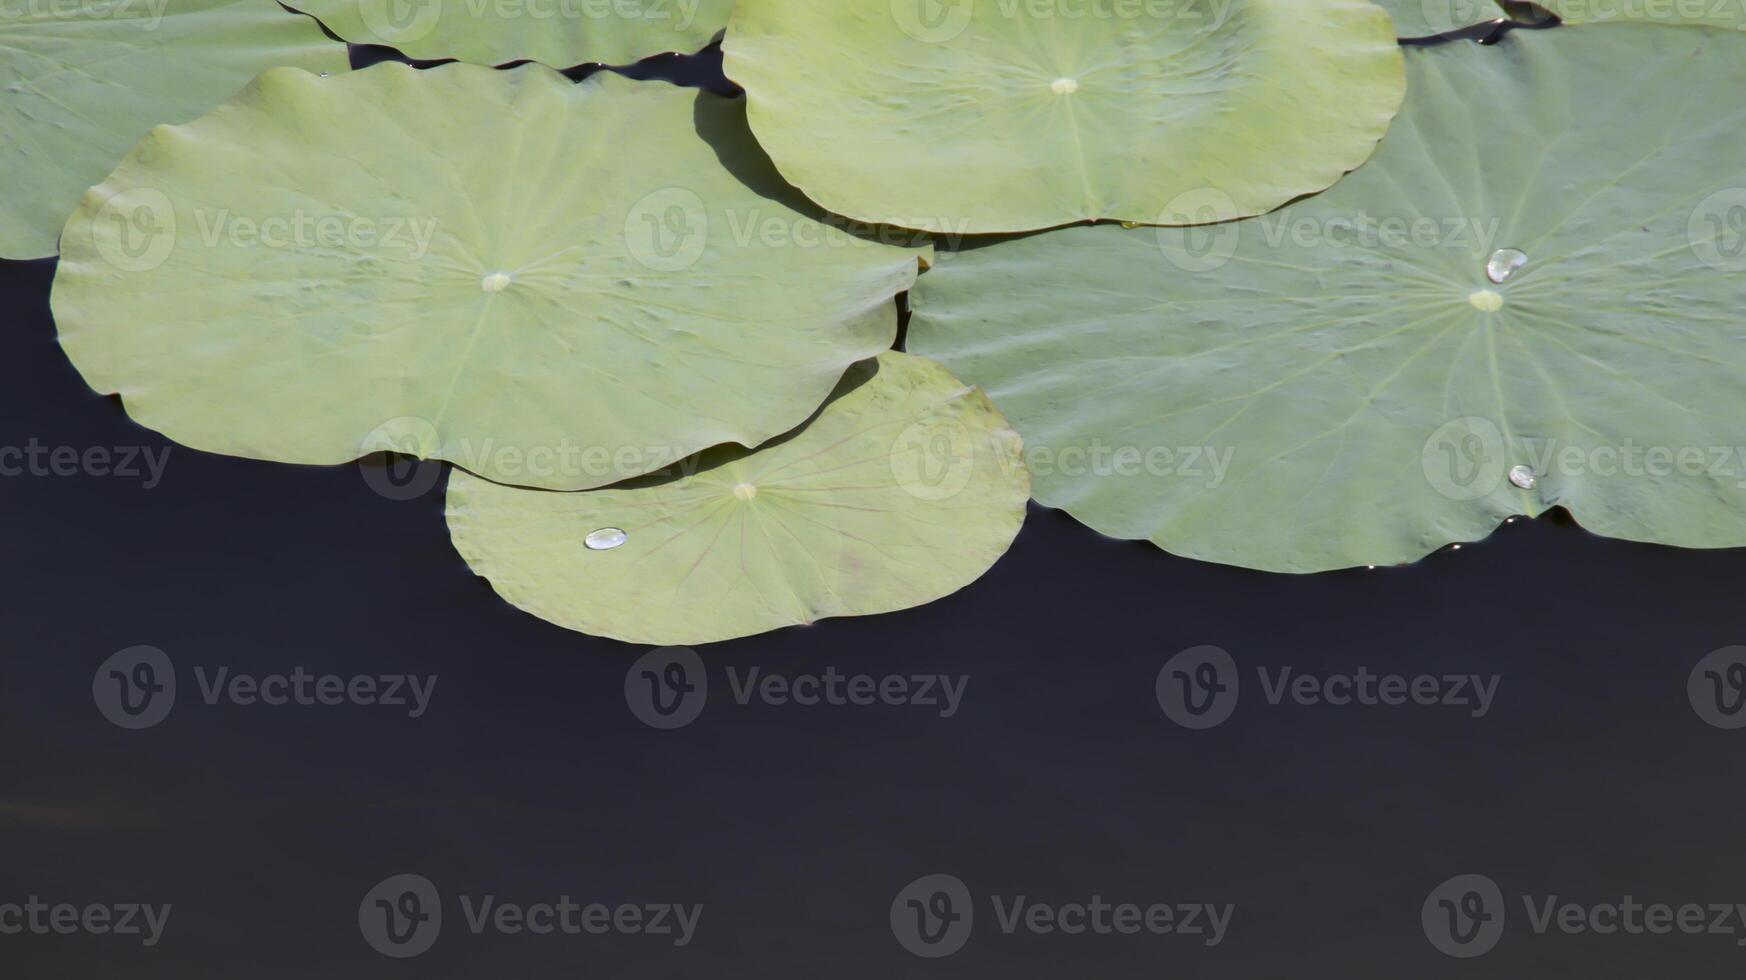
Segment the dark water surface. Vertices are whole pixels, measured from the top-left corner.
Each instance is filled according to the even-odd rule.
[[[1565,521],[1517,522],[1482,543],[1403,569],[1292,578],[1201,564],[1100,537],[1061,515],[1035,509],[1012,554],[963,594],[915,611],[781,632],[706,649],[709,698],[688,727],[657,731],[630,709],[624,683],[641,649],[573,634],[514,611],[470,573],[448,544],[439,487],[405,502],[380,496],[356,467],[299,468],[210,456],[170,445],[87,388],[60,352],[46,305],[53,263],[0,263],[0,447],[148,450],[164,469],[135,476],[0,476],[6,655],[0,693],[0,929],[12,902],[172,905],[159,943],[117,935],[0,934],[0,978],[791,977],[1424,977],[1736,978],[1746,970],[1746,921],[1727,934],[1537,933],[1527,904],[1602,904],[1713,905],[1746,902],[1746,732],[1708,723],[1688,696],[1688,678],[1711,650],[1746,641],[1746,552],[1686,552],[1600,540]],[[488,896],[500,903],[702,904],[694,937],[471,931],[466,912]],[[1478,676],[1495,687],[1489,707],[1271,704],[1259,672]],[[425,713],[387,706],[206,703],[201,677],[291,674],[435,676]],[[753,668],[794,678],[944,676],[965,685],[955,714],[937,706],[738,704],[732,679]],[[1222,936],[1044,931],[1000,918],[1019,896],[1075,922],[1073,903],[1234,906]],[[1154,681],[1177,652],[1207,643],[1227,650],[1242,673],[1235,713],[1216,729],[1189,731],[1161,711]],[[98,710],[92,681],[109,655],[142,643],[165,651],[179,686],[171,713],[150,729],[124,730]],[[396,874],[420,874],[441,894],[441,935],[417,958],[389,959],[368,943],[358,912],[373,887]],[[899,893],[936,873],[960,879],[974,902],[968,943],[947,958],[918,959],[899,941],[921,921]],[[1437,952],[1420,912],[1487,911],[1438,886],[1467,874],[1488,876],[1501,890],[1504,934],[1491,953],[1464,961]],[[710,54],[645,63],[635,73],[726,86]],[[964,911],[932,884],[910,893],[924,913]]]

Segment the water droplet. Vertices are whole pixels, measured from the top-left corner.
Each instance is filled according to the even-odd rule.
[[[1079,87],[1079,83],[1074,79],[1066,77],[1062,77],[1055,80],[1051,85],[1051,91],[1059,95],[1069,95],[1078,91]]]
[[[1527,264],[1529,258],[1524,251],[1512,248],[1505,248],[1494,253],[1486,266],[1487,276],[1493,283],[1502,284],[1508,281],[1513,275]]]
[[[481,281],[481,290],[488,293],[500,293],[507,289],[513,281],[509,275],[502,273],[493,273],[484,277]]]
[[[1504,305],[1504,299],[1502,295],[1492,290],[1478,290],[1469,295],[1468,302],[1475,308],[1483,312],[1492,313],[1501,310]]]
[[[1511,483],[1520,489],[1531,490],[1537,486],[1537,477],[1531,468],[1525,465],[1517,465],[1510,470],[1508,475]]]
[[[1141,227],[1140,222],[1128,221],[1121,221],[1121,228],[1128,230],[1133,230]]]
[[[319,77],[325,78],[330,76],[331,73],[327,71],[323,71],[319,73]]]
[[[733,490],[734,496],[740,500],[745,501],[749,501],[757,496],[758,490],[756,486],[748,483],[742,483],[735,486]]]
[[[628,536],[624,530],[613,527],[599,528],[586,536],[584,544],[588,549],[596,551],[606,551],[615,549],[626,543]]]

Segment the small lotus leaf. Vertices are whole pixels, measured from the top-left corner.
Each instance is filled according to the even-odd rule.
[[[270,0],[78,0],[74,2],[20,2],[0,4],[0,140],[5,180],[0,189],[0,259],[30,259],[55,255],[57,236],[77,203],[154,124],[187,122],[233,95],[258,73],[275,65],[338,73],[349,69],[346,48],[326,37],[312,19],[291,14]]]
[[[1690,547],[1746,546],[1746,119],[1746,35],[1710,29],[1646,27],[1511,32],[1497,47],[1457,44],[1411,49],[1409,103],[1374,160],[1326,193],[1260,219],[1201,229],[1078,228],[943,256],[916,288],[909,346],[988,390],[1030,444],[1038,498],[1117,538],[1147,538],[1181,555],[1291,573],[1412,561],[1448,543],[1480,539],[1508,518],[1563,507],[1599,535]]]
[[[529,60],[560,68],[587,63],[622,65],[665,52],[692,53],[706,46],[725,27],[734,0],[292,0],[288,5],[317,17],[337,35],[353,43],[386,45],[414,58],[426,60],[455,59],[489,66]]]
[[[133,418],[195,449],[295,463],[336,464],[382,449],[447,460],[507,482],[568,491],[651,472],[721,442],[755,446],[798,425],[828,396],[849,366],[889,347],[897,330],[894,297],[912,284],[922,251],[850,234],[801,213],[744,128],[743,102],[604,72],[578,85],[537,64],[507,71],[458,64],[422,71],[391,63],[327,79],[294,70],[269,71],[233,102],[187,126],[159,128],[86,198],[69,224],[52,300],[65,349],[93,388],[120,395]]]
[[[861,219],[954,234],[1032,230],[1095,219],[1164,224],[1204,223],[1257,214],[1329,185],[1371,155],[1403,99],[1403,70],[1393,25],[1369,0],[1283,0],[1099,5],[1111,16],[1069,16],[1085,4],[1029,0],[740,0],[724,43],[726,73],[747,89],[750,124],[785,176],[829,210]]]
[[[985,396],[924,358],[890,351],[851,370],[830,402],[803,429],[758,450],[719,449],[692,461],[698,468],[617,488],[567,494],[508,488],[455,471],[448,488],[448,518],[454,543],[469,564],[515,606],[567,628],[637,643],[690,644],[724,640],[831,617],[882,613],[921,605],[956,591],[978,578],[1007,550],[1024,521],[1029,484],[1015,435]]]

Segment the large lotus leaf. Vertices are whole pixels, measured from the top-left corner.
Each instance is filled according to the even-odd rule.
[[[1496,0],[1375,0],[1394,17],[1401,38],[1416,38],[1448,33],[1478,24],[1501,19],[1505,15]]]
[[[1654,24],[1712,26],[1746,30],[1746,5],[1737,0],[1538,0],[1539,4],[1571,24],[1618,22],[1637,22]]]
[[[912,285],[922,251],[847,232],[801,214],[744,127],[743,102],[603,72],[578,86],[538,65],[502,72],[463,64],[422,71],[389,63],[326,80],[295,70],[269,72],[231,103],[190,125],[158,129],[85,199],[68,226],[52,301],[66,351],[95,389],[121,394],[133,418],[195,449],[296,463],[333,464],[385,449],[455,462],[492,479],[553,489],[582,489],[641,475],[719,443],[759,444],[800,424],[829,394],[850,365],[889,347],[896,333],[895,295]]]
[[[1403,99],[1403,70],[1393,25],[1370,0],[1238,0],[1097,4],[1043,0],[740,0],[724,42],[726,74],[746,88],[751,126],[786,177],[827,208],[857,218],[954,234],[1030,230],[1096,219],[1165,224],[1197,224],[1260,213],[1331,184],[1371,155]]]
[[[0,4],[0,147],[6,179],[0,189],[0,258],[29,259],[54,255],[58,235],[82,194],[106,175],[118,159],[155,124],[187,122],[230,97],[262,70],[282,64],[320,72],[344,72],[349,66],[345,47],[325,37],[314,20],[289,13],[270,0],[23,0]]]
[[[292,0],[288,5],[317,17],[337,35],[355,43],[388,45],[418,60],[456,59],[490,66],[531,59],[557,68],[589,63],[621,65],[666,52],[692,53],[708,45],[727,23],[734,0]]]
[[[1411,51],[1409,104],[1374,160],[1325,194],[1259,219],[1207,229],[1073,229],[944,256],[916,287],[910,345],[990,392],[1030,445],[1039,498],[1116,537],[1150,539],[1179,555],[1295,573],[1417,559],[1444,544],[1481,538],[1504,520],[1562,506],[1600,535],[1693,547],[1746,546],[1746,461],[1746,395],[1746,99],[1746,36],[1710,30],[1647,27],[1512,33],[1495,48],[1460,43]]]
[[[697,467],[619,488],[564,494],[505,487],[455,472],[448,487],[448,518],[454,543],[469,564],[515,606],[569,629],[654,645],[713,642],[837,616],[875,614],[921,605],[956,591],[979,577],[1007,550],[1023,522],[1030,487],[1015,435],[982,392],[963,386],[933,361],[889,351],[852,369],[829,403],[807,425],[790,436],[754,451],[719,449],[691,462]]]

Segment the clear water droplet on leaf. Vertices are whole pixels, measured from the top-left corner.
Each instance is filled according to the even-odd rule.
[[[1528,257],[1524,251],[1512,248],[1499,249],[1493,254],[1486,267],[1487,276],[1494,283],[1503,284],[1528,263]]]
[[[628,536],[624,530],[612,527],[598,529],[587,535],[584,541],[586,547],[591,550],[598,551],[604,551],[616,549],[626,543]]]

